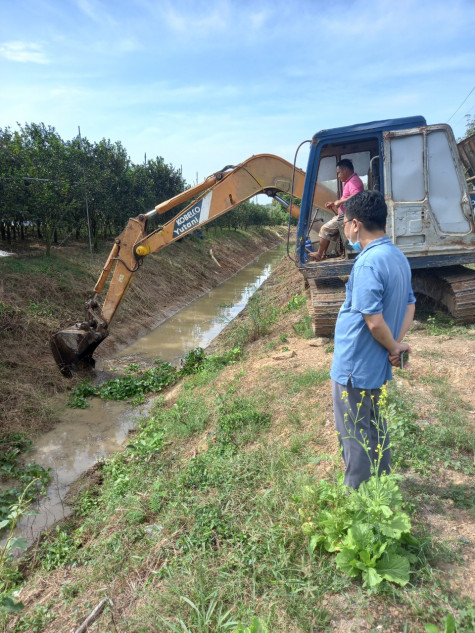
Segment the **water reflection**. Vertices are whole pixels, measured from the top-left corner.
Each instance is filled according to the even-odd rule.
[[[54,429],[46,433],[36,442],[34,450],[28,455],[28,459],[52,470],[53,477],[45,498],[41,499],[36,509],[40,514],[27,517],[20,522],[19,532],[31,543],[46,529],[58,520],[70,514],[71,510],[65,501],[69,487],[83,473],[103,458],[120,449],[130,430],[135,427],[139,418],[145,416],[152,403],[139,408],[132,409],[125,403],[93,399],[88,409],[70,410],[66,409],[61,423]]]
[[[199,347],[205,348],[224,328],[233,319],[244,309],[249,299],[270,275],[272,270],[281,259],[285,251],[285,246],[281,246],[262,255],[232,278],[207,294],[191,303],[151,332],[121,351],[116,358],[130,362],[137,360],[152,360],[158,358],[167,362],[176,363],[192,349]]]

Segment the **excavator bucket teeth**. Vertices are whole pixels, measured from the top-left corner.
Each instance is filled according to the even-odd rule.
[[[74,371],[83,368],[94,367],[95,362],[92,356],[98,345],[107,337],[107,333],[102,333],[92,329],[84,329],[79,326],[73,326],[57,333],[52,336],[50,341],[50,345],[53,356],[62,374],[68,378],[72,377]]]

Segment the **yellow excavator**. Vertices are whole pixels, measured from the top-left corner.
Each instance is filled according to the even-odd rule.
[[[94,366],[93,354],[98,345],[108,336],[110,323],[122,299],[146,256],[156,252],[187,235],[257,194],[265,194],[280,201],[294,217],[299,218],[299,207],[290,204],[278,194],[287,193],[301,199],[306,173],[279,157],[267,154],[260,154],[252,157],[237,166],[229,166],[210,176],[203,182],[158,205],[149,212],[130,219],[123,232],[116,238],[111,251],[94,289],[94,296],[85,304],[86,314],[85,320],[53,335],[50,344],[55,361],[64,376],[71,377],[74,371],[80,367]],[[147,222],[152,216],[163,214],[191,200],[190,204],[170,221],[154,231],[147,233]],[[336,200],[336,194],[322,184],[315,189],[313,202],[315,206],[324,208],[325,202]],[[99,298],[111,273],[111,277],[105,298],[101,307]]]
[[[84,321],[55,334],[50,341],[53,355],[63,375],[71,376],[76,367],[94,365],[93,352],[108,335],[110,323],[133,278],[146,256],[178,240],[257,194],[263,193],[280,201],[298,221],[295,261],[304,278],[315,335],[330,335],[344,297],[345,282],[357,255],[343,239],[337,239],[326,252],[330,257],[318,262],[308,261],[306,250],[309,241],[313,247],[318,241],[318,228],[332,216],[324,205],[341,197],[341,185],[336,176],[336,163],[343,158],[350,159],[366,187],[383,192],[388,208],[387,234],[409,259],[414,290],[443,304],[458,322],[475,322],[475,271],[465,265],[475,263],[475,135],[457,144],[451,128],[446,124],[428,125],[422,115],[373,122],[322,130],[309,141],[310,147],[306,173],[278,156],[263,154],[255,156],[235,167],[227,167],[209,177],[202,183],[158,205],[151,211],[130,220],[122,233],[117,237],[95,287],[93,298],[86,303],[86,317]],[[189,201],[188,206],[162,227],[147,234],[147,222],[153,216],[164,213]],[[112,273],[106,295],[101,307],[99,297]],[[281,198],[281,193],[290,194],[290,204]],[[293,204],[294,197],[302,200],[299,208]]]

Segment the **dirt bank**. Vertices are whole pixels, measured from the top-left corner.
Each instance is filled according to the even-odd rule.
[[[31,438],[55,424],[56,397],[76,383],[80,378],[67,381],[59,374],[49,350],[49,341],[51,334],[82,319],[84,301],[92,296],[94,285],[107,257],[110,245],[105,245],[100,253],[90,255],[83,244],[55,250],[52,257],[47,258],[36,247],[32,246],[0,261],[0,379],[3,384],[0,405],[1,433],[16,432],[27,433]],[[202,239],[195,237],[185,239],[146,259],[118,310],[111,327],[111,335],[97,350],[96,357],[105,358],[163,321],[185,305],[230,277],[258,255],[282,241],[285,229],[252,229],[248,231],[208,230]]]

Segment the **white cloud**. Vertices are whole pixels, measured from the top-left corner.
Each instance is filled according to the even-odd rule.
[[[163,17],[167,25],[172,31],[180,33],[189,33],[192,38],[199,36],[207,35],[214,32],[222,32],[228,27],[229,19],[228,21],[229,13],[225,4],[221,4],[215,7],[211,10],[203,11],[198,11],[194,13],[177,10],[169,4],[163,10]]]
[[[95,22],[99,24],[110,24],[115,25],[116,21],[109,15],[97,0],[76,0],[77,5],[81,12],[85,14],[89,18]]]
[[[117,46],[117,50],[121,53],[130,53],[139,51],[144,49],[143,44],[139,43],[136,39],[129,37],[123,39],[118,41]]]
[[[90,1],[91,0],[77,0],[77,4],[80,10],[86,15],[90,18],[94,20],[98,20],[98,16],[94,6]]]
[[[51,89],[50,92],[51,97],[58,98],[72,98],[76,99],[79,97],[84,97],[89,96],[93,97],[94,95],[89,92],[91,91],[86,91],[75,88],[62,86],[60,87]]]
[[[249,15],[249,21],[250,25],[253,30],[257,30],[261,28],[268,19],[270,15],[269,11],[265,10],[260,10],[262,11],[251,13]]]
[[[37,44],[18,41],[0,43],[0,56],[12,61],[23,63],[47,64],[49,61],[43,50],[41,45]]]

